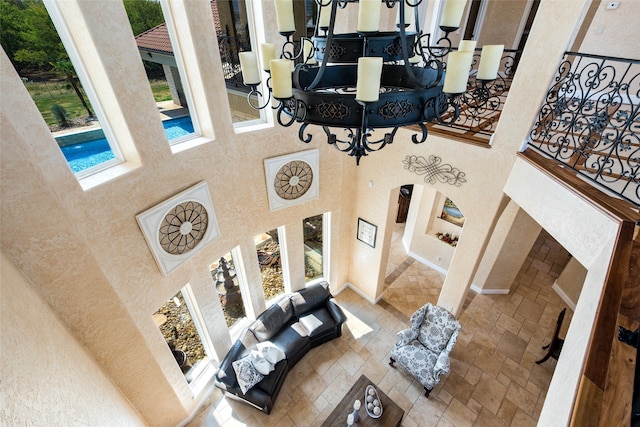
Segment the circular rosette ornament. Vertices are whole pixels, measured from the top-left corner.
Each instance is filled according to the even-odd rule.
[[[308,191],[312,184],[313,180],[313,172],[311,167],[307,162],[296,160],[287,163],[280,168],[276,174],[274,180],[274,188],[277,195],[281,198],[287,200],[292,200],[300,198]]]
[[[192,201],[187,201],[175,206],[165,216],[159,228],[159,242],[163,250],[168,253],[174,255],[179,255],[194,249],[203,238],[207,229],[208,223],[208,215],[204,206],[198,202]]]

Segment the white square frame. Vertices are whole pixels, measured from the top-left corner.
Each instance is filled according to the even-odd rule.
[[[272,158],[264,160],[265,176],[269,202],[269,207],[271,211],[291,206],[315,199],[319,197],[319,149],[313,149]],[[275,176],[282,166],[292,161],[304,161],[310,166],[313,174],[312,184],[305,194],[296,199],[282,199],[276,192],[274,185]]]
[[[219,236],[219,230],[207,182],[201,182],[149,209],[137,215],[136,219],[154,258],[160,270],[165,276],[201,250],[209,243]],[[202,239],[193,249],[181,254],[170,254],[161,247],[159,237],[159,230],[165,216],[176,206],[189,201],[199,202],[206,209],[208,220],[207,229]]]

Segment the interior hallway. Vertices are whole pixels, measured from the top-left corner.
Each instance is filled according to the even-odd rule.
[[[436,303],[444,279],[439,273],[408,257],[401,246],[402,224],[397,224],[393,236],[387,272],[387,287],[380,302],[373,306],[352,290],[346,289],[335,297],[349,318],[343,329],[343,336],[313,349],[290,372],[276,401],[273,412],[268,416],[244,404],[227,399],[216,389],[197,416],[188,425],[193,427],[240,426],[296,426],[303,427],[320,425],[357,378],[363,373],[405,410],[403,427],[535,426],[557,361],[550,359],[541,365],[534,363],[546,353],[541,347],[549,341],[559,312],[566,306],[551,287],[569,258],[569,254],[543,231],[522,267],[509,295],[480,295],[470,291],[460,318],[462,329],[452,355],[450,375],[442,377],[428,399],[424,397],[422,386],[399,368],[391,368],[388,364],[390,351],[398,331],[409,326],[409,316],[426,302]],[[571,319],[572,311],[568,307],[560,337],[564,336]]]

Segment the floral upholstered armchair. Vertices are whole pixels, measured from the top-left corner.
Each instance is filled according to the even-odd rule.
[[[411,328],[398,332],[398,341],[391,350],[390,365],[397,363],[420,382],[425,387],[425,394],[428,398],[430,392],[439,381],[440,375],[449,373],[450,366],[449,355],[455,345],[457,337],[461,328],[460,324],[451,313],[443,308],[428,303],[413,313],[410,320]]]

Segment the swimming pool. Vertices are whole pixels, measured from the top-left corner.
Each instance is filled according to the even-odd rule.
[[[87,139],[83,141],[60,147],[73,172],[76,173],[110,160],[115,157],[107,141],[103,136],[98,138],[90,135],[96,131],[91,132],[87,132]],[[172,140],[190,134],[194,132],[193,124],[189,116],[176,118],[163,121],[163,126],[168,140]],[[82,140],[81,134],[75,134],[74,138]],[[63,138],[55,138],[59,141]]]

